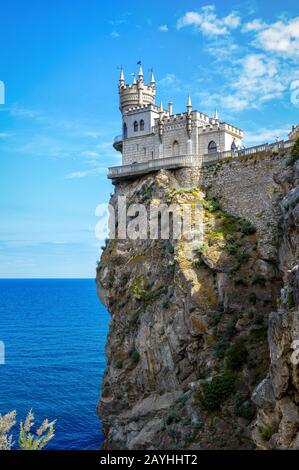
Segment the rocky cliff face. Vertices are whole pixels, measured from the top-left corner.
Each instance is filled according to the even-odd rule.
[[[201,205],[203,214],[204,240],[143,240],[117,239],[107,241],[97,272],[97,284],[100,297],[112,315],[106,350],[107,364],[98,411],[104,426],[106,449],[204,449],[296,446],[298,385],[298,369],[290,364],[290,345],[299,333],[298,317],[294,314],[298,299],[298,276],[296,268],[289,273],[298,258],[298,240],[296,230],[298,193],[293,188],[297,170],[285,169],[284,154],[248,158],[190,170],[162,171],[117,185],[110,203],[116,205],[118,195],[126,195],[128,204],[141,203],[146,205],[175,204],[179,207]],[[277,303],[284,282],[283,292],[278,312]],[[271,365],[268,351],[267,330],[269,338]]]
[[[285,195],[280,203],[283,220],[282,242],[279,251],[279,267],[283,277],[283,286],[276,311],[272,312],[269,319],[268,338],[271,362],[268,375],[255,390],[252,398],[258,407],[258,413],[253,430],[253,437],[258,447],[264,449],[299,449],[299,333],[299,269],[298,265],[299,257],[299,160],[293,166],[276,175],[276,180],[283,189]]]

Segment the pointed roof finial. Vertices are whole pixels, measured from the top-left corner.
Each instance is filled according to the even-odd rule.
[[[215,108],[214,118],[215,120],[219,120],[218,113],[217,109]]]
[[[138,75],[139,79],[143,79],[143,73],[142,64],[140,60],[138,63],[137,61],[137,65],[139,65],[139,70]]]
[[[191,114],[192,108],[191,98],[189,94],[187,102],[187,110],[188,114]]]
[[[163,113],[163,104],[161,100],[160,105],[159,112],[162,113]]]
[[[153,69],[151,69],[150,81],[150,85],[153,86],[155,85],[155,80],[154,76]]]
[[[121,66],[120,72],[120,76],[119,81],[125,82],[124,81],[124,73],[123,66]]]

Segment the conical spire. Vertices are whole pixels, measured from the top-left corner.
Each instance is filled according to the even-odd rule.
[[[192,106],[191,99],[190,95],[188,96],[187,105],[187,110],[188,114],[190,114],[192,110]]]
[[[219,120],[218,113],[217,109],[215,109],[214,118],[215,120]]]
[[[151,70],[150,81],[150,85],[153,86],[155,85],[155,80],[154,76],[153,69]]]
[[[161,100],[160,105],[159,112],[162,113],[163,113],[163,104]]]
[[[120,73],[119,82],[119,86],[122,87],[125,85],[124,71],[122,66],[121,65]]]
[[[140,61],[139,64],[140,65],[138,75],[139,79],[143,79],[143,75],[144,77],[143,73],[142,64]]]

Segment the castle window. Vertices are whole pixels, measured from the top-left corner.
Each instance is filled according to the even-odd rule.
[[[217,153],[217,146],[215,142],[216,141],[211,141],[208,146],[208,153],[211,154]]]
[[[143,149],[144,156],[146,156],[147,150],[145,146]]]
[[[179,156],[180,152],[179,145],[178,141],[175,140],[173,143],[172,148],[172,156]]]
[[[134,121],[134,126],[133,124],[134,128],[134,132],[138,132],[138,122],[136,121]]]
[[[140,120],[140,131],[144,131],[144,120]]]
[[[127,126],[125,122],[123,125],[123,138],[124,140],[127,139]]]

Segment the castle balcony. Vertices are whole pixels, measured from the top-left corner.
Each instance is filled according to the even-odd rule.
[[[114,138],[114,140],[113,145],[114,149],[120,152],[122,152],[123,143],[123,139],[122,135],[119,135]]]
[[[146,162],[136,163],[126,165],[111,167],[109,169],[108,178],[116,181],[133,178],[140,175],[146,174],[163,169],[177,169],[187,167],[197,167],[210,165],[226,159],[231,159],[239,157],[243,157],[258,154],[256,155],[261,155],[267,152],[276,152],[283,149],[288,149],[294,145],[294,140],[288,140],[286,141],[281,141],[270,144],[266,143],[261,145],[242,149],[236,151],[232,150],[210,154],[206,154],[201,156],[197,155],[182,155],[164,158],[150,160]]]

